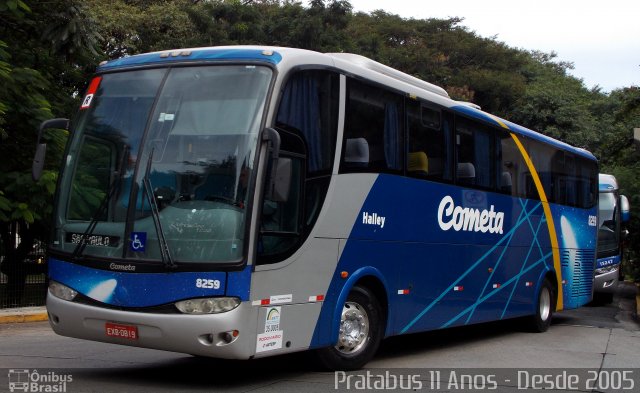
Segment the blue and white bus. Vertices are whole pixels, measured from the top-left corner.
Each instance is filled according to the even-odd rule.
[[[249,359],[315,348],[324,364],[333,369],[355,369],[366,364],[384,337],[524,316],[536,332],[548,329],[554,311],[578,307],[592,300],[597,231],[598,165],[593,155],[484,112],[476,106],[452,100],[443,89],[353,53],[323,54],[300,49],[244,46],[173,50],[127,57],[101,64],[69,129],[71,136],[59,179],[53,238],[50,250],[50,283],[47,306],[51,324],[58,335],[221,358]],[[65,126],[67,120],[55,119],[43,124],[40,129]]]
[[[625,231],[621,225],[630,219],[630,206],[626,196],[621,195],[617,181],[613,175],[605,174],[599,174],[599,205],[598,213],[599,217],[598,230],[597,262],[594,287],[595,297],[607,302],[612,302],[614,292],[621,276],[622,246]]]

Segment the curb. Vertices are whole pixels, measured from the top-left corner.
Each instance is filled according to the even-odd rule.
[[[31,322],[40,322],[48,320],[48,315],[45,307],[30,307],[28,308],[24,308],[8,309],[0,311],[0,324],[18,323]]]

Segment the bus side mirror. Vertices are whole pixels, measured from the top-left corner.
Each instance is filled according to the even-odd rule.
[[[44,130],[52,128],[55,129],[61,129],[68,130],[69,126],[69,119],[57,118],[44,121],[40,124],[36,145],[36,149],[32,165],[32,177],[34,181],[38,181],[41,177],[44,165],[46,153],[46,143],[41,143],[41,141]]]
[[[37,182],[41,177],[44,165],[46,152],[46,143],[38,143],[37,145],[32,164],[32,179]]]
[[[621,212],[621,216],[622,222],[628,222],[630,219],[630,205],[628,199],[625,195],[621,195],[620,198]]]

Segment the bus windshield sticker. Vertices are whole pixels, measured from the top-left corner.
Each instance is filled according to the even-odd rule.
[[[265,326],[264,333],[270,333],[275,332],[280,330],[280,325],[281,307],[279,306],[277,307],[270,307],[266,314],[265,322]]]
[[[279,331],[257,334],[256,353],[257,353],[280,349],[282,348],[282,343],[283,331],[279,329]]]
[[[284,295],[278,295],[272,296],[271,295],[269,304],[274,304],[291,303],[292,301],[292,294],[286,294]]]
[[[130,247],[131,251],[136,252],[145,252],[147,236],[147,232],[131,232],[130,245]]]
[[[173,121],[175,117],[175,114],[165,113],[160,113],[158,120],[158,122]]]
[[[95,94],[97,91],[101,81],[102,77],[95,77],[91,82],[87,91],[87,93],[84,99],[80,108],[81,110],[86,109],[90,107]]]

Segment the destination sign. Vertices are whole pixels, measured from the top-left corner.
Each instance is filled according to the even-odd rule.
[[[103,235],[90,235],[85,237],[85,244],[93,246],[117,247],[120,239],[121,238],[117,236]],[[66,233],[66,242],[75,244],[79,244],[83,238],[84,234],[78,233]]]

